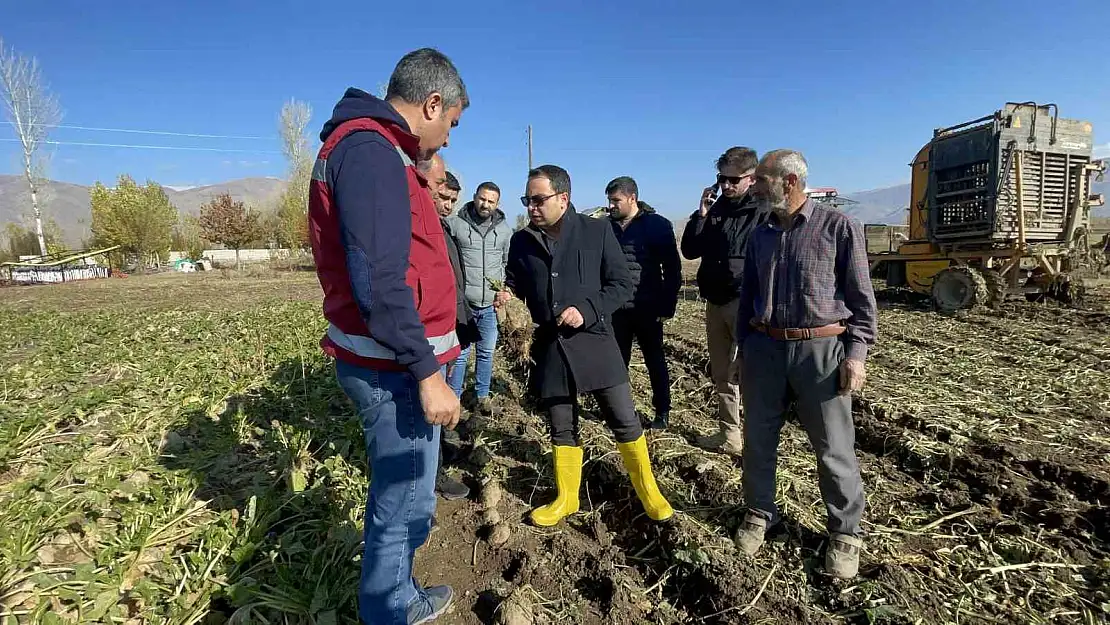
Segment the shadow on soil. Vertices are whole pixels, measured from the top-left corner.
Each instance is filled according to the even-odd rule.
[[[212,575],[221,575],[231,584],[213,598],[207,622],[221,622],[236,612],[249,623],[283,613],[323,622],[357,623],[356,602],[362,537],[360,520],[366,481],[366,463],[362,430],[336,381],[331,364],[307,367],[300,359],[281,363],[263,385],[227,399],[225,408],[217,413],[201,410],[186,413],[183,423],[167,435],[162,461],[168,469],[188,472],[197,482],[196,496],[218,510],[235,510],[237,515],[230,551]]]

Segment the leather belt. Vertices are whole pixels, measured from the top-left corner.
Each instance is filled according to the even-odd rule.
[[[838,336],[846,331],[846,326],[839,323],[813,328],[793,328],[783,329],[770,327],[764,324],[753,321],[752,327],[776,340],[785,341],[807,340],[811,339]]]

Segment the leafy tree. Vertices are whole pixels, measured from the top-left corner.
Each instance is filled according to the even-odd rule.
[[[116,188],[108,188],[97,181],[91,192],[92,233],[94,243],[98,246],[108,246],[119,245],[122,249],[116,254],[126,260],[134,260],[140,268],[155,264],[159,260],[167,259],[171,244],[173,227],[177,222],[178,214],[160,185],[151,181],[139,186],[129,175],[120,175]]]
[[[291,251],[302,250],[308,247],[307,194],[307,184],[302,190],[295,180],[290,180],[289,185],[280,197],[277,209],[273,216],[272,230],[274,238],[281,247],[287,248]]]
[[[237,270],[241,267],[239,251],[262,236],[259,214],[249,208],[242,202],[234,201],[228,193],[214,197],[209,203],[202,205],[200,211],[199,222],[204,239],[235,250]]]

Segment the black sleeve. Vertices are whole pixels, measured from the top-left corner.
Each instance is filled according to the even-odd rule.
[[[681,239],[681,252],[684,257],[689,260],[695,260],[702,257],[703,252],[701,240],[702,224],[703,219],[699,211],[695,211],[690,217],[684,229]]]
[[[744,274],[739,295],[736,332],[741,350],[746,337],[752,332],[751,321],[755,317],[754,302],[756,293],[760,288],[756,252],[756,241],[755,232],[753,231],[745,246]]]
[[[633,280],[628,268],[625,255],[609,224],[604,224],[602,230],[601,283],[601,291],[585,298],[585,305],[574,303],[570,304],[578,308],[584,319],[583,329],[595,325],[600,317],[610,315],[631,299],[633,292]]]
[[[508,246],[507,257],[505,268],[505,278],[504,282],[505,288],[518,298],[524,299],[518,291],[521,278],[520,264],[523,251],[520,233],[513,233]]]
[[[669,220],[661,218],[656,244],[656,253],[661,260],[662,269],[663,291],[661,298],[662,309],[659,315],[669,318],[674,316],[677,308],[677,303],[682,281],[682,270],[681,261],[673,227]]]

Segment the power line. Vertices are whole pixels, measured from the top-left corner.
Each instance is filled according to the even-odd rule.
[[[147,145],[133,144],[123,144],[88,142],[54,141],[44,141],[43,143],[50,145],[69,146],[104,147],[138,149],[193,151],[262,154],[281,154],[281,151],[222,148]],[[0,141],[16,143],[18,139],[0,139]]]
[[[247,140],[272,140],[278,138],[274,136],[259,136],[225,135],[149,130],[94,127],[60,124],[55,125],[49,125],[45,127],[89,131],[126,133],[150,135],[171,136],[197,138]],[[4,121],[11,126],[15,124],[11,121]]]

